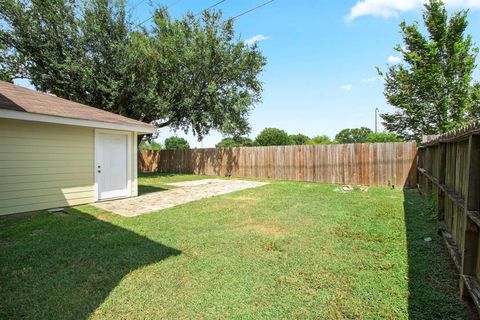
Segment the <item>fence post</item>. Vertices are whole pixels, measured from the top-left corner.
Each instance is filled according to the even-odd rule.
[[[464,298],[469,296],[466,286],[474,284],[478,285],[476,278],[476,267],[477,263],[479,231],[478,224],[478,212],[480,209],[480,167],[479,163],[480,157],[480,136],[476,135],[470,135],[469,140],[467,158],[467,163],[465,185],[465,200],[464,221],[465,233],[463,238],[462,255],[461,275],[460,284],[460,294]],[[477,304],[479,296],[470,295]],[[470,293],[475,290],[470,289]]]
[[[417,164],[417,168],[416,172],[417,178],[417,185],[418,189],[422,195],[426,195],[426,187],[425,183],[427,178],[425,176],[420,170],[425,168],[424,161],[425,163],[425,154],[428,147],[422,146],[418,148],[417,153],[417,161],[416,159]]]
[[[440,143],[438,146],[437,157],[436,162],[437,160],[437,175],[436,173],[438,183],[437,188],[437,206],[438,218],[439,222],[443,222],[445,219],[445,194],[441,187],[445,185],[446,169],[446,143]]]

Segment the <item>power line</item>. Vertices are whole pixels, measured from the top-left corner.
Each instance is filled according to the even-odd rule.
[[[213,8],[226,1],[227,0],[221,0],[207,8],[195,14],[194,16],[196,16],[204,12]]]
[[[174,6],[178,4],[181,0],[175,0],[177,1],[173,1],[170,5],[168,5],[167,9],[169,9]]]
[[[242,16],[254,11],[271,3],[275,1],[276,0],[270,0],[256,6],[237,15],[227,20],[234,20]],[[196,14],[195,15],[195,16],[218,5],[226,1],[227,0],[221,0],[216,3],[205,9]],[[135,26],[135,28],[151,20],[154,16],[152,14],[152,16]],[[168,10],[182,0],[176,0],[167,7]]]
[[[136,28],[151,20],[152,18],[153,20],[154,15],[151,16],[147,19],[136,25],[134,28]],[[176,0],[174,1],[166,7],[168,8],[166,9],[169,9],[178,4],[181,0]]]
[[[237,19],[237,18],[249,13],[258,9],[271,3],[275,1],[276,0],[269,0],[255,7],[241,13],[229,19],[229,20],[233,20]]]
[[[134,10],[141,4],[146,0],[140,0],[137,4],[131,7],[128,11],[128,13],[130,13]]]

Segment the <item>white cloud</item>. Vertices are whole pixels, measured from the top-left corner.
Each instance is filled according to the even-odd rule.
[[[347,21],[352,21],[359,17],[369,15],[386,18],[396,17],[403,12],[415,10],[421,8],[422,6],[427,0],[358,0],[356,4],[350,9],[350,13],[347,17]],[[447,6],[453,8],[480,9],[480,0],[444,0]]]
[[[400,63],[402,59],[400,57],[391,55],[387,58],[387,62],[391,64],[396,64]]]
[[[252,45],[256,43],[262,41],[267,40],[270,38],[262,34],[258,34],[244,41],[244,44],[247,45]]]
[[[376,81],[377,79],[377,77],[368,77],[370,78],[365,78],[361,80],[364,83],[372,83]]]
[[[351,91],[353,87],[352,84],[345,84],[341,86],[340,89],[346,92],[347,92]]]

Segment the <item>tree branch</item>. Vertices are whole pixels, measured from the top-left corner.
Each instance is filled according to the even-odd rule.
[[[158,127],[158,128],[162,128],[168,126],[174,122],[174,119],[173,118],[165,122],[157,124],[154,125]]]

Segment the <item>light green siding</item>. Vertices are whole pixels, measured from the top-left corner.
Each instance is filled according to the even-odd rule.
[[[94,201],[94,128],[62,125],[28,121],[0,119],[0,215],[21,212],[89,203]]]

